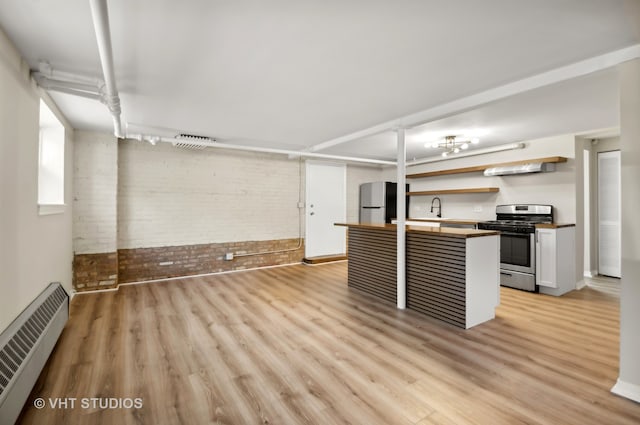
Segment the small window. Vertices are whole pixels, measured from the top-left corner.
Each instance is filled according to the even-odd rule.
[[[65,131],[63,125],[45,103],[42,99],[40,102],[40,110],[39,155],[38,192],[39,214],[47,214],[62,213],[64,210],[64,159]]]

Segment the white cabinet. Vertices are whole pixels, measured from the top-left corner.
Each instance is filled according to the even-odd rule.
[[[416,221],[415,221],[410,220],[406,222],[409,225],[417,226],[436,227],[441,227],[441,223],[439,222]]]
[[[551,295],[561,295],[574,289],[576,284],[575,275],[575,227],[548,228],[536,229],[536,284],[539,285],[539,292]]]
[[[557,260],[556,233],[556,229],[536,229],[536,284],[545,287],[557,288]]]

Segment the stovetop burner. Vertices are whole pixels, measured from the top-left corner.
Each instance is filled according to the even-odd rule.
[[[526,205],[499,205],[496,209],[497,220],[489,221],[478,223],[478,229],[495,230],[506,232],[521,233],[531,233],[535,232],[535,224],[542,223],[553,223],[552,207],[541,205]]]

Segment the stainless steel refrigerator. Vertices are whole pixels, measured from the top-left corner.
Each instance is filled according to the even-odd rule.
[[[359,219],[360,223],[391,223],[391,220],[396,218],[396,200],[397,184],[390,182],[374,182],[370,183],[364,183],[360,185],[360,206]],[[405,195],[406,207],[406,217],[408,217],[409,205],[409,198]],[[409,192],[409,186],[407,183],[405,192]]]

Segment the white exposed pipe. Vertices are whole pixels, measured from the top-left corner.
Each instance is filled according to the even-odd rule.
[[[113,119],[115,136],[119,138],[123,138],[124,134],[122,130],[120,101],[117,89],[115,75],[109,23],[107,1],[105,0],[90,0],[92,16],[105,83],[105,98]]]
[[[154,145],[158,142],[170,143],[174,145],[181,143],[197,146],[254,152],[269,153],[287,155],[290,159],[302,157],[338,160],[342,161],[363,163],[388,166],[397,166],[397,162],[391,161],[317,153],[318,152],[286,150],[224,143],[205,139],[201,140],[190,138],[182,138],[170,137],[142,134],[127,134],[126,138],[142,141],[146,141]],[[526,147],[526,144],[522,142],[504,145],[480,149],[476,149],[445,158],[440,156],[405,162],[406,167],[470,156],[509,150],[521,149]],[[405,147],[405,158],[406,156],[406,145]]]
[[[211,140],[201,140],[190,138],[184,138],[168,137],[143,134],[127,134],[126,138],[142,141],[146,141],[154,145],[158,142],[170,143],[174,145],[181,143],[197,146],[254,152],[269,153],[287,155],[290,159],[302,157],[338,160],[342,161],[363,163],[387,166],[397,166],[397,162],[391,161],[317,153],[318,152],[286,150],[224,143]],[[525,143],[521,142],[482,149],[477,149],[445,158],[440,156],[411,161],[405,163],[406,167],[452,159],[501,151],[510,150],[521,149],[525,147]]]
[[[341,156],[308,152],[257,147],[223,143],[214,141],[199,140],[191,138],[173,138],[157,136],[136,134],[128,134],[128,138],[141,141],[145,140],[150,142],[157,141],[174,144],[181,143],[186,143],[198,146],[236,150],[287,155],[299,157],[306,157],[346,161],[351,162],[357,162],[382,165],[397,165],[392,161],[388,161],[364,158]]]
[[[90,98],[102,101],[104,102],[103,95],[104,82],[100,85],[83,82],[74,81],[70,80],[56,79],[51,78],[40,72],[33,72],[32,75],[37,82],[39,86],[45,89],[65,92],[71,94],[76,94],[81,96],[84,94],[91,94]]]
[[[103,101],[103,97],[99,94],[82,91],[63,87],[59,87],[54,85],[49,85],[45,83],[43,84],[39,81],[39,85],[45,89],[59,92],[81,97],[84,97],[92,100]]]
[[[101,90],[105,85],[104,81],[98,78],[80,75],[55,69],[47,62],[39,62],[39,72],[33,72],[36,76],[40,75],[49,79],[70,82],[78,83],[96,87]]]

